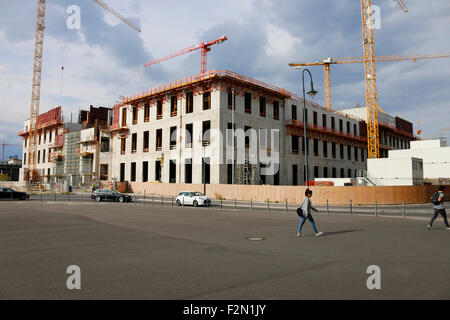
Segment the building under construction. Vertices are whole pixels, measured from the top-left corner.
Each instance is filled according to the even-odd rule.
[[[38,116],[37,123],[38,138],[36,142],[37,146],[36,165],[42,184],[63,183],[74,186],[92,182],[99,175],[100,161],[100,152],[91,151],[98,149],[97,146],[101,140],[100,136],[108,135],[112,114],[112,109],[102,107],[96,108],[91,105],[89,111],[81,110],[77,122],[67,122],[63,119],[61,107],[58,107]],[[30,120],[26,120],[24,124],[24,131],[18,133],[23,137],[23,165],[20,174],[20,181],[24,181],[30,166],[30,160],[26,158],[29,153],[29,130]],[[108,164],[110,159],[108,155],[101,158]]]
[[[306,101],[306,119],[303,119],[303,100],[284,89],[228,71],[213,70],[195,76],[180,80],[125,98],[122,104],[114,107],[113,123],[111,127],[112,141],[112,180],[137,182],[158,181],[174,183],[253,184],[296,185],[304,184],[305,178],[304,151],[308,151],[309,166],[308,179],[323,178],[355,177],[357,170],[365,170],[367,157],[367,126],[362,107],[342,111],[330,110],[310,101]],[[411,123],[398,117],[386,115],[380,115],[381,149],[384,157],[390,149],[406,149],[414,138]],[[307,142],[303,138],[303,125],[307,124]]]

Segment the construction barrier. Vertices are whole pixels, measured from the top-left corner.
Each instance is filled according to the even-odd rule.
[[[355,205],[373,205],[376,201],[379,205],[384,204],[411,204],[430,203],[432,194],[437,191],[437,186],[428,186],[311,186],[310,188],[313,192],[313,203],[319,205],[341,205],[347,205],[351,202]],[[304,196],[306,186],[283,186],[261,185],[241,185],[219,184],[207,184],[206,188],[206,192],[210,197],[215,198],[260,201],[266,202],[268,198],[272,202],[284,203],[286,200],[290,203],[300,203]],[[178,184],[142,182],[129,182],[129,191],[138,194],[150,194],[168,196],[175,196],[182,191],[203,191],[203,184]],[[447,186],[446,193],[450,192],[450,186]]]

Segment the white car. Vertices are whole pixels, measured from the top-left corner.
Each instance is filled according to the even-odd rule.
[[[211,203],[211,199],[207,196],[199,192],[195,191],[185,191],[179,193],[176,199],[176,203],[178,206],[185,205],[192,205],[195,207],[203,205],[208,207]]]

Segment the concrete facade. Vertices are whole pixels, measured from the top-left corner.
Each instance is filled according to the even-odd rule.
[[[202,183],[202,157],[209,158],[210,162],[205,171],[210,173],[206,182],[213,184],[254,184],[301,185],[304,181],[303,106],[303,101],[284,90],[275,91],[272,86],[264,84],[218,77],[214,82],[199,82],[203,89],[197,92],[189,85],[172,88],[168,86],[156,94],[149,94],[117,107],[112,133],[112,180],[133,182]],[[365,170],[367,153],[364,126],[360,119],[342,112],[328,110],[308,100],[306,104],[307,113],[309,156],[309,179],[320,178],[355,178],[356,170]],[[265,158],[269,158],[279,152],[279,172],[274,174],[263,174]],[[227,139],[227,129],[235,128],[234,152],[235,166],[230,161],[233,157]],[[202,129],[207,121],[212,132],[208,141],[202,143]],[[188,94],[193,91],[193,112],[187,112]],[[205,95],[210,95],[210,108],[204,110]],[[248,164],[237,163],[239,153],[243,155]],[[186,125],[192,125],[192,140],[188,137]],[[256,140],[256,150],[245,145]],[[235,89],[235,110],[232,109],[234,95],[231,88]],[[158,116],[157,111],[162,105],[162,114]],[[192,169],[185,164],[191,160]],[[170,133],[176,131],[171,141]],[[176,112],[174,106],[176,100]]]
[[[367,178],[378,186],[409,186],[422,185],[424,184],[423,173],[423,161],[419,158],[410,157],[408,158],[390,158],[368,159],[367,170]]]
[[[411,148],[406,150],[397,150],[389,151],[389,158],[395,159],[399,158],[412,157],[423,159],[423,169],[424,181],[433,184],[450,184],[450,147],[441,139],[432,140],[412,141],[411,144]]]

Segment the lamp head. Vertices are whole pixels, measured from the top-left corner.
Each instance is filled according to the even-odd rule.
[[[312,98],[314,98],[318,93],[318,91],[314,90],[313,86],[310,91],[306,93]]]

